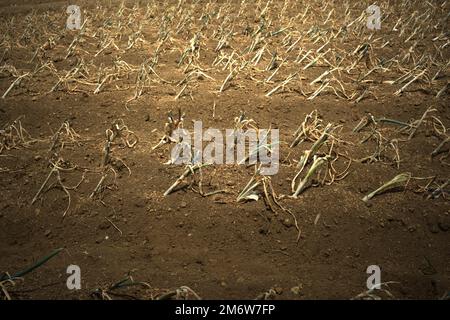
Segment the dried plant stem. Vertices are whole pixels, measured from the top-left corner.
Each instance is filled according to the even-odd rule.
[[[179,185],[180,185],[183,180],[193,174],[198,170],[203,167],[210,165],[208,164],[198,164],[191,166],[192,165],[187,166],[187,167],[180,177],[168,188],[164,194],[164,196],[166,196],[173,192],[174,189]]]
[[[18,85],[23,78],[27,77],[30,73],[28,72],[16,78],[8,88],[5,92],[2,97],[2,99],[5,99],[8,94],[14,87],[14,86]]]
[[[391,180],[380,187],[374,191],[367,195],[362,199],[364,202],[368,202],[371,199],[376,195],[384,192],[391,189],[401,186],[405,186],[411,178],[411,173],[403,173],[396,176]]]

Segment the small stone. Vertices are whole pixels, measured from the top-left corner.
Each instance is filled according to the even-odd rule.
[[[34,160],[37,161],[41,160],[43,158],[39,155],[38,155],[34,157]]]
[[[288,218],[287,218],[283,220],[282,223],[285,227],[289,228],[293,226],[293,225],[292,221]]]
[[[180,203],[180,207],[182,208],[186,208],[187,204],[185,201],[183,201]]]
[[[144,117],[144,121],[148,122],[149,120],[150,122],[150,115],[148,114],[147,113]]]
[[[49,229],[45,231],[45,236],[48,237],[50,236],[51,232],[51,230]]]

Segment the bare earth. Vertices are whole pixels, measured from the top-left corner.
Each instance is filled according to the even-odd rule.
[[[0,95],[4,95],[16,79],[22,77],[0,101],[0,213],[0,272],[16,273],[58,248],[65,249],[39,268],[12,284],[2,283],[12,299],[93,299],[95,290],[102,289],[109,297],[151,299],[186,285],[203,299],[253,299],[265,293],[268,299],[350,299],[365,291],[368,265],[381,267],[381,282],[394,282],[376,295],[391,299],[440,299],[450,291],[450,225],[449,186],[440,188],[450,177],[448,131],[450,120],[449,97],[449,2],[440,1],[383,2],[381,30],[371,31],[366,27],[368,1],[270,1],[232,1],[219,5],[212,1],[126,1],[123,8],[118,1],[77,1],[87,22],[81,31],[65,30],[67,1],[7,1],[0,3]],[[202,183],[205,193],[222,189],[226,192],[208,196],[199,194],[199,173],[168,196],[162,195],[186,169],[181,165],[166,165],[173,143],[151,150],[163,137],[169,111],[177,114],[179,107],[185,114],[184,127],[192,131],[194,120],[202,120],[204,128],[232,129],[242,110],[260,128],[280,129],[280,173],[269,178],[281,207],[265,202],[262,184],[255,191],[261,195],[259,201],[237,202],[236,198],[256,171],[253,165],[213,165],[202,169]],[[332,136],[319,150],[317,156],[331,155],[335,180],[315,178],[312,185],[293,200],[291,186],[301,155],[313,145],[329,122],[333,126]],[[403,172],[412,174],[408,183],[363,202],[361,198]],[[304,142],[290,148],[297,129],[311,112],[320,123]],[[109,160],[102,166],[107,131],[116,120],[129,129],[112,141]],[[77,265],[81,267],[82,290],[67,290],[67,266]],[[108,290],[110,286],[128,275],[150,285]],[[362,119],[392,118],[396,123],[378,121],[353,132]],[[55,173],[43,184],[54,165],[58,162],[60,181]],[[319,177],[333,170],[327,162]],[[0,289],[0,298],[8,297]],[[443,143],[435,156],[431,154]]]

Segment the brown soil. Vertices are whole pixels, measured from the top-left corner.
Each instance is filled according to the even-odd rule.
[[[304,37],[289,55],[283,43],[284,33],[266,38],[267,50],[257,65],[243,68],[222,92],[217,92],[230,71],[221,64],[213,67],[218,39],[212,36],[225,17],[215,18],[219,5],[183,3],[184,11],[168,24],[171,32],[153,69],[163,81],[151,73],[141,96],[125,105],[135,93],[138,69],[145,60],[152,58],[157,47],[160,25],[165,12],[174,12],[178,2],[152,5],[146,21],[144,1],[136,11],[130,10],[137,1],[128,1],[121,17],[117,14],[119,3],[104,0],[103,6],[81,1],[77,3],[89,18],[85,35],[66,59],[67,49],[79,32],[64,30],[68,1],[23,1],[3,1],[0,5],[0,25],[2,29],[0,48],[1,65],[15,66],[17,75],[3,67],[0,74],[0,94],[4,93],[18,76],[50,61],[61,78],[83,58],[89,73],[82,73],[49,93],[58,80],[54,71],[45,68],[14,87],[0,103],[0,126],[6,129],[17,117],[34,141],[0,152],[0,271],[13,273],[23,269],[57,248],[65,248],[61,253],[7,289],[13,299],[90,299],[95,288],[106,288],[130,273],[135,280],[148,282],[152,289],[118,291],[148,299],[163,291],[188,286],[204,299],[252,299],[273,288],[277,299],[349,299],[366,290],[366,268],[370,265],[380,265],[382,282],[395,281],[388,289],[395,298],[438,299],[450,290],[450,207],[444,195],[434,199],[427,198],[431,190],[448,179],[450,171],[446,151],[431,159],[431,153],[445,137],[424,122],[411,140],[395,124],[378,126],[387,139],[399,139],[400,168],[392,161],[392,151],[373,163],[353,161],[345,178],[332,184],[308,188],[298,199],[286,198],[279,200],[297,219],[301,234],[299,241],[292,216],[282,210],[271,211],[262,200],[237,204],[236,197],[254,173],[254,167],[214,165],[203,170],[204,184],[208,191],[225,188],[227,193],[204,197],[187,186],[163,198],[163,192],[185,171],[183,166],[166,164],[173,144],[151,151],[163,135],[168,112],[180,108],[186,113],[184,128],[192,129],[192,120],[202,120],[204,128],[232,129],[241,109],[262,128],[276,128],[280,130],[282,164],[279,173],[271,178],[277,195],[291,195],[291,180],[297,171],[296,162],[311,145],[309,141],[290,149],[293,134],[308,113],[317,110],[323,122],[338,125],[336,150],[355,160],[372,155],[376,149],[376,141],[359,144],[370,130],[351,131],[368,112],[376,118],[384,117],[406,122],[419,119],[430,106],[435,107],[433,114],[448,129],[450,118],[447,88],[437,99],[436,94],[448,83],[449,46],[442,47],[448,40],[448,4],[441,8],[442,1],[413,1],[414,5],[383,8],[389,15],[369,41],[364,19],[348,28],[348,34],[332,40],[326,59],[334,66],[336,54],[345,56],[366,40],[373,43],[370,55],[374,61],[393,58],[399,61],[384,71],[377,70],[358,83],[357,78],[370,70],[370,59],[360,60],[353,70],[333,73],[342,83],[349,100],[328,89],[313,99],[307,100],[321,84],[308,84],[330,68],[324,60],[302,71],[309,59],[298,64],[294,62],[300,46],[317,57],[316,50],[325,43],[305,33],[313,26],[336,33],[344,23],[345,7],[342,2],[315,1],[291,2],[281,19],[283,1],[272,1],[266,16],[266,32],[272,32],[287,26],[292,16],[292,45],[301,33]],[[56,179],[52,179],[36,202],[30,203],[49,173],[51,138],[66,119],[79,135],[76,142],[63,145],[57,155],[79,169],[60,173],[65,185],[75,186],[86,168],[85,178],[76,189],[70,190],[71,204],[65,217],[68,197],[60,187],[48,188]],[[115,162],[117,180],[93,199],[89,197],[101,177],[100,169],[106,129],[118,118],[140,139],[134,147],[127,147],[115,140],[111,148]],[[267,1],[250,2],[234,23],[236,34],[222,53],[230,55],[234,47],[241,57],[240,63],[251,60],[257,51],[241,55],[254,39],[243,32],[247,24],[254,32],[260,24],[259,14]],[[176,84],[185,77],[186,61],[179,66],[178,60],[195,33],[201,30],[202,10],[211,14],[211,22],[202,32],[200,57],[194,61],[209,77],[191,78],[184,94],[174,99],[184,86]],[[401,172],[409,172],[415,177],[437,177],[428,190],[422,188],[429,180],[411,180],[406,189],[375,196],[367,205],[360,199]],[[393,94],[408,82],[388,84],[412,68],[425,52],[433,59],[418,68],[428,68],[426,75],[413,83],[399,96]],[[113,69],[116,58],[137,69],[119,75],[94,94],[99,79]],[[72,263],[81,267],[82,289],[71,291],[66,288],[66,267]],[[398,19],[423,14],[427,9],[433,14],[423,23],[405,25],[404,35],[392,30]],[[97,55],[103,31],[117,32],[117,21],[122,21],[123,36],[115,39],[116,49],[112,45]],[[289,57],[270,83],[263,82],[274,70],[264,71],[276,49],[280,58]],[[370,2],[349,1],[351,20],[357,19]],[[269,97],[264,95],[298,69],[300,76]],[[228,6],[222,5],[222,15],[232,18],[238,14],[240,1]],[[142,40],[126,51],[129,36],[138,30],[142,24]],[[176,33],[176,26],[192,10],[191,26]],[[37,48],[45,44],[51,33],[55,38],[54,45],[45,48],[30,62]],[[341,156],[335,164],[338,172],[345,170],[348,160]],[[348,68],[357,57],[346,56],[342,66]],[[416,40],[411,59],[402,59]],[[359,103],[354,102],[366,89],[370,92]],[[405,42],[418,25],[418,35]],[[310,10],[304,19],[299,20],[309,3]],[[101,26],[109,16],[112,26]],[[443,65],[442,71],[436,79],[430,80]],[[331,20],[323,24],[332,8]]]

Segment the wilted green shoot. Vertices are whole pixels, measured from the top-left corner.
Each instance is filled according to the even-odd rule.
[[[322,134],[319,138],[313,145],[310,150],[306,150],[303,155],[302,155],[298,164],[298,168],[299,166],[301,168],[300,172],[301,172],[308,162],[310,158],[314,156],[320,148],[327,140],[329,136],[329,134],[332,129],[332,125],[330,122],[325,128]]]
[[[46,263],[49,260],[58,254],[64,249],[62,248],[58,248],[45,257],[38,261],[33,265],[24,270],[23,270],[12,275],[9,279],[14,279],[22,277],[27,274]],[[0,280],[4,280],[4,276],[3,278]]]
[[[375,120],[378,122],[382,122],[397,125],[404,127],[411,127],[411,125],[407,123],[393,119],[385,118],[380,118]]]
[[[31,266],[27,268],[12,275],[6,272],[2,274],[0,274],[0,288],[7,300],[11,300],[11,297],[8,292],[6,288],[7,284],[15,286],[15,284],[14,280],[20,279],[27,274],[46,263],[49,260],[55,256],[61,251],[64,249],[60,248],[55,250],[54,251]]]
[[[258,187],[261,183],[261,182],[256,179],[256,177],[259,172],[259,169],[252,177],[245,187],[244,188],[239,194],[236,200],[238,202],[240,202],[246,200],[253,200],[258,201],[259,197],[254,191],[254,189]]]
[[[151,287],[148,283],[139,281],[134,281],[133,277],[131,275],[127,275],[125,278],[113,284],[107,289],[103,289],[99,288],[94,291],[93,295],[97,296],[104,300],[112,300],[111,295],[113,295],[113,290],[134,286],[142,286],[147,288],[151,288]]]
[[[376,195],[380,194],[392,189],[402,186],[406,186],[406,185],[409,181],[411,178],[411,173],[403,173],[398,175],[391,180],[380,187],[371,193],[365,196],[362,200],[365,202],[369,201],[371,199]]]
[[[311,167],[308,171],[306,175],[299,183],[292,197],[297,198],[299,194],[303,192],[309,185],[312,179],[312,178],[319,168],[331,158],[330,156],[325,156],[323,157],[315,157],[313,163]]]

